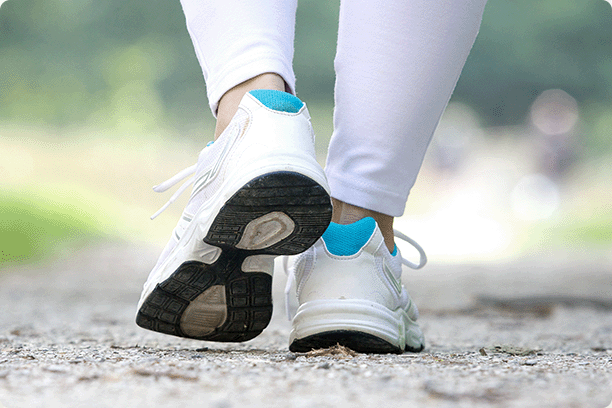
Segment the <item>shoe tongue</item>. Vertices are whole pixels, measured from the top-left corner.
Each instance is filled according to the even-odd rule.
[[[376,223],[374,219],[370,217],[366,217],[354,223],[346,225],[337,224],[332,222],[324,233],[322,237],[328,251],[332,254],[338,256],[348,256],[356,254],[370,239],[376,227]]]

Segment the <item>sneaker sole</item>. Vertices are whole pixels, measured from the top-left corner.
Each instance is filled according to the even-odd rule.
[[[320,299],[313,301],[307,302],[300,306],[293,320],[293,326],[290,336],[290,350],[296,352],[307,352],[314,349],[327,348],[339,344],[358,352],[367,353],[401,353],[405,351],[418,352],[424,350],[424,340],[423,335],[418,325],[408,317],[407,313],[401,309],[394,311],[388,309],[384,306],[370,301],[357,299]]]
[[[329,348],[339,344],[352,350],[361,353],[386,354],[388,353],[401,354],[405,351],[418,352],[422,351],[424,346],[417,348],[406,347],[405,350],[397,346],[371,334],[357,331],[343,330],[336,330],[324,332],[294,340],[290,345],[289,349],[293,352],[307,352],[317,349]]]
[[[255,178],[238,190],[223,206],[219,211],[203,239],[204,243],[221,248],[220,256],[211,264],[195,261],[184,262],[165,280],[157,285],[145,300],[137,314],[136,323],[143,328],[175,336],[221,342],[240,342],[249,340],[259,335],[268,324],[272,315],[272,276],[264,271],[256,271],[258,263],[265,262],[265,258],[250,263],[247,258],[257,255],[291,255],[303,252],[315,243],[329,225],[332,210],[330,197],[323,187],[310,178],[296,172],[272,172]],[[249,272],[243,271],[247,263]]]

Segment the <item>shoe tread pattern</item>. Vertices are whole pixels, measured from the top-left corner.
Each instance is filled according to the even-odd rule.
[[[238,244],[249,222],[264,215],[277,211],[287,214],[295,224],[295,228],[289,236],[275,244],[263,249],[250,251],[250,254],[293,255],[304,251],[314,244],[319,237],[323,234],[330,222],[332,209],[329,195],[322,186],[305,176],[292,172],[275,172],[257,178],[248,183],[229,199],[214,220],[204,241],[209,244],[223,248],[234,247]]]
[[[245,185],[226,202],[213,222],[204,241],[223,249],[220,257],[211,265],[196,261],[185,261],[169,278],[157,285],[138,311],[136,323],[143,328],[175,336],[222,342],[240,342],[249,340],[259,335],[268,324],[272,315],[272,276],[263,272],[243,272],[241,266],[246,257],[259,254],[288,255],[305,251],[323,234],[331,219],[331,200],[326,191],[311,179],[300,174],[289,172],[275,172],[258,177]],[[200,337],[189,336],[180,329],[181,318],[191,301],[214,285],[223,285],[225,289],[227,313],[226,321],[213,332]],[[248,223],[252,220],[277,210],[288,215],[295,222],[295,229],[290,235],[267,248],[252,250],[236,248]]]
[[[272,299],[271,295],[272,277],[266,273],[244,273],[239,269],[245,256],[237,251],[225,251],[213,265],[195,261],[185,262],[167,279],[156,287],[143,304],[137,315],[137,324],[141,327],[166,334],[203,340],[226,342],[240,342],[249,340],[257,336],[268,324],[272,315]],[[190,302],[213,285],[224,285],[226,297],[227,317],[224,323],[213,332],[201,337],[189,336],[180,329],[181,318]]]

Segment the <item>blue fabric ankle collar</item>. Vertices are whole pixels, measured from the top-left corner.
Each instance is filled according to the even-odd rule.
[[[376,227],[376,223],[374,219],[369,216],[352,224],[345,225],[337,224],[332,222],[322,237],[329,252],[334,255],[339,256],[348,256],[356,254],[370,239]]]
[[[303,107],[304,103],[298,98],[290,93],[274,90],[260,89],[262,90],[251,90],[249,93],[259,100],[262,104],[270,109],[283,112],[296,113]]]

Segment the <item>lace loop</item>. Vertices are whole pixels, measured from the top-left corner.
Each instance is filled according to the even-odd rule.
[[[394,229],[394,236],[401,239],[410,244],[419,252],[420,258],[418,264],[413,263],[405,258],[401,257],[402,264],[407,266],[413,269],[420,269],[425,266],[427,262],[427,258],[425,253],[422,247],[415,241],[399,231]]]

